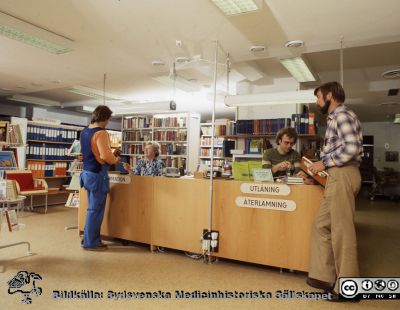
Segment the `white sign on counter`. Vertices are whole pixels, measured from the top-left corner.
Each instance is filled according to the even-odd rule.
[[[268,184],[258,183],[242,183],[240,188],[242,193],[253,194],[275,195],[281,195],[285,196],[290,194],[291,191],[289,186],[285,184],[278,184],[272,183]]]
[[[109,173],[110,183],[117,184],[130,184],[131,182],[131,177],[128,175],[110,174]]]
[[[244,197],[240,196],[236,198],[236,203],[238,207],[254,208],[271,210],[282,211],[296,211],[296,204],[293,200],[274,199],[264,198]]]

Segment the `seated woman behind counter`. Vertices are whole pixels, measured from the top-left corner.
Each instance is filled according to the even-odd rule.
[[[164,162],[156,158],[159,156],[160,145],[156,142],[146,142],[144,152],[146,158],[138,160],[133,170],[134,175],[149,176],[162,176],[162,169],[165,167]]]

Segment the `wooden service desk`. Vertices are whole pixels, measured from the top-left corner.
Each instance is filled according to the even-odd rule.
[[[243,192],[243,185],[248,188],[252,185],[275,185],[268,183],[257,183],[236,181],[214,180],[214,186],[212,219],[213,223],[212,229],[220,232],[219,253],[213,253],[214,256],[255,263],[303,271],[308,271],[311,228],[323,194],[323,188],[313,185],[288,185],[290,193],[279,196],[264,192],[248,193]],[[130,176],[131,180],[130,184],[111,184],[111,189],[101,230],[101,235],[198,253],[202,253],[200,240],[203,230],[208,228],[209,197],[209,180],[197,179],[179,179],[160,177],[150,177]],[[254,200],[270,200],[289,201],[294,211],[286,211],[274,209],[266,209]],[[87,205],[87,196],[85,190],[80,189],[79,230],[83,231]],[[237,199],[247,199],[248,207],[242,207],[237,205]]]
[[[233,181],[217,181],[214,186],[215,194],[213,213],[213,230],[220,231],[220,245],[219,252],[212,255],[227,258],[302,271],[308,271],[311,231],[314,219],[323,195],[323,189],[315,185],[287,185],[290,189],[290,195],[272,195],[261,192],[257,194],[245,193],[241,192],[241,185],[251,184],[261,186],[273,186],[275,183],[257,183]],[[252,207],[239,207],[236,203],[237,197],[253,197],[259,199],[290,200],[296,204],[295,211],[284,211]],[[251,205],[254,201],[247,202]]]

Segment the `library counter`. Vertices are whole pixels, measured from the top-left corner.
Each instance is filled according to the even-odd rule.
[[[219,231],[219,251],[212,256],[308,272],[309,251],[312,225],[323,194],[323,188],[315,185],[278,185],[274,183],[257,183],[241,181],[214,180],[213,209],[212,215],[213,223],[212,230]],[[197,179],[131,176],[127,178],[114,175],[101,230],[101,235],[124,239],[147,244],[198,253],[202,252],[200,239],[204,229],[208,229],[209,205],[209,180]],[[86,190],[80,189],[79,230],[83,231],[87,205]]]

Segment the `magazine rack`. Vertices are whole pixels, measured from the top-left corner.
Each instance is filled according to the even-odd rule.
[[[74,160],[71,165],[69,170],[68,171],[71,175],[72,176],[70,184],[66,189],[66,190],[71,191],[70,192],[66,205],[66,207],[72,207],[76,208],[79,207],[79,203],[77,207],[73,204],[76,199],[76,195],[80,196],[79,195],[79,191],[80,187],[79,182],[80,172],[81,174],[83,164],[82,161],[78,160]],[[69,230],[76,229],[79,227],[76,225],[72,225],[71,226],[67,226],[66,225],[65,230]]]
[[[12,200],[8,199],[0,200],[1,209],[0,212],[0,230],[2,224],[3,218],[4,213],[5,215],[6,206],[7,208],[10,204],[17,203],[17,213],[21,207],[22,205],[23,207],[24,200],[27,198],[24,196],[18,196],[16,199]],[[0,167],[1,177],[4,178],[5,176],[5,172],[8,171],[16,170],[17,168],[17,164],[13,155],[12,154],[10,165],[5,165],[4,169]],[[32,255],[30,242],[26,241],[20,241],[22,242],[18,242],[4,245],[0,245],[0,250],[2,249],[11,247],[19,245],[26,244],[28,248],[27,255]],[[0,151],[2,151],[3,147],[7,146],[10,144],[8,143],[1,143],[0,141]],[[4,158],[5,161],[8,158]]]
[[[6,209],[10,204],[17,203],[17,212],[23,202],[26,198],[25,196],[18,196],[18,198],[14,200],[0,200],[1,210],[1,216],[0,225],[2,225],[4,215],[6,211]],[[20,241],[22,242],[18,242],[4,245],[0,245],[0,250],[2,249],[11,247],[19,245],[26,244],[28,248],[27,254],[28,256],[32,255],[30,242],[26,241]],[[22,225],[24,224],[20,224],[18,225]]]

